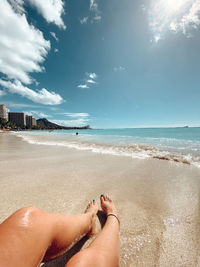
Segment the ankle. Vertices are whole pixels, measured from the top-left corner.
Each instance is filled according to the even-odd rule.
[[[110,215],[108,214],[113,214],[118,217],[118,213],[116,209],[110,209],[106,212],[106,216]]]
[[[92,227],[93,222],[94,218],[94,214],[91,212],[89,212],[85,214],[87,217],[90,227]]]
[[[118,222],[120,226],[120,221],[118,215],[113,213],[109,213],[108,215],[107,213],[107,218],[110,217],[114,218],[112,217],[116,218],[114,219],[118,221]]]

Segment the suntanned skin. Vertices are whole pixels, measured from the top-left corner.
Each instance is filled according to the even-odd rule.
[[[117,219],[113,216],[109,216],[103,229],[96,239],[91,243],[89,247],[85,249],[74,255],[65,267],[91,267],[95,266],[100,267],[117,267],[119,262],[119,223]],[[117,217],[117,211],[113,202],[108,196],[104,196],[100,198],[102,208],[106,215],[111,214],[115,214]]]
[[[47,261],[63,254],[75,240],[79,239],[82,236],[88,234],[89,236],[95,234],[96,227],[95,223],[98,206],[96,200],[89,203],[84,214],[72,215],[65,215],[46,212],[34,207],[23,208],[17,211],[5,220],[0,226],[0,266],[13,267],[20,267],[24,266],[29,267],[37,267],[43,261]],[[90,245],[87,249],[85,249],[74,255],[66,265],[66,267],[81,266],[94,266],[101,267],[107,266],[114,267],[118,266],[119,256],[119,224],[117,219],[113,216],[109,216],[102,231]],[[102,210],[107,214],[114,213],[117,217],[117,212],[113,202],[108,196],[103,196],[100,198]]]

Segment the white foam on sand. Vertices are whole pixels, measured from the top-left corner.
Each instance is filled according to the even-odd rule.
[[[178,153],[174,153],[166,150],[162,150],[155,147],[144,144],[121,145],[105,144],[83,142],[79,140],[75,141],[71,140],[54,139],[50,136],[36,135],[24,132],[11,132],[25,141],[31,144],[66,147],[69,148],[81,150],[90,151],[96,153],[111,155],[118,156],[124,156],[133,158],[138,159],[155,158],[155,159],[171,161],[184,164],[193,165],[200,168],[200,157],[195,157],[190,154],[184,155]]]

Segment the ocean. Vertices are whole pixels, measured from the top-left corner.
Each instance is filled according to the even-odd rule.
[[[119,156],[123,156],[142,159],[147,158],[156,158],[162,160],[168,160],[182,163],[195,165],[200,167],[200,127],[183,128],[138,128],[104,129],[78,130],[65,130],[43,131],[31,131],[15,132],[14,134],[22,138],[26,141],[33,144],[44,145],[63,146],[83,150],[89,150],[96,153],[109,154]],[[76,136],[76,132],[80,133]]]

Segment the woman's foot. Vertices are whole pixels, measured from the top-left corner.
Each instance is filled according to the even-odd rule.
[[[90,202],[87,207],[85,211],[85,213],[89,214],[91,219],[91,226],[89,231],[87,235],[90,237],[91,236],[95,235],[96,233],[96,215],[98,211],[98,206],[96,201],[94,200]]]
[[[101,204],[102,209],[106,215],[110,214],[114,214],[114,215],[118,216],[117,210],[112,200],[106,195],[105,196],[103,195],[102,194],[100,198]]]

